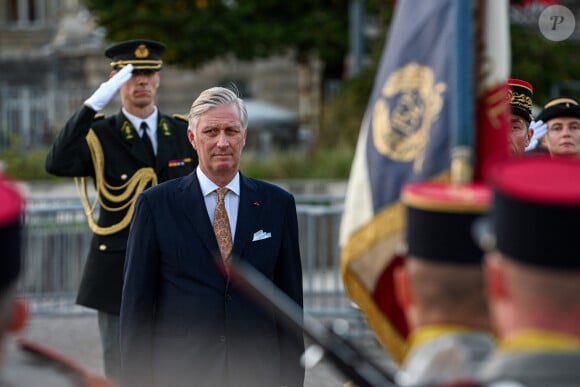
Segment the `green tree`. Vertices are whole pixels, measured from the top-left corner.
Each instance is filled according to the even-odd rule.
[[[578,68],[580,68],[580,55],[574,55],[580,48],[580,42],[570,39],[559,42],[550,41],[542,36],[536,25],[519,25],[511,24],[511,31],[512,68],[511,73],[513,77],[527,80],[533,85],[534,91],[533,99],[535,104],[542,106],[552,97],[551,89],[554,84],[569,81],[576,81],[578,77]],[[576,97],[580,97],[580,90],[576,90]]]
[[[349,0],[296,0],[290,1],[268,0],[119,0],[86,0],[87,6],[96,17],[98,23],[106,29],[106,38],[111,41],[148,37],[163,41],[167,46],[166,58],[168,62],[191,68],[197,68],[216,58],[232,55],[243,60],[263,57],[293,49],[299,64],[305,62],[311,54],[316,54],[330,69],[339,67],[342,72],[342,64],[348,49],[348,12]]]

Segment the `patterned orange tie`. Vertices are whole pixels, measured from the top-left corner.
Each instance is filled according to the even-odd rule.
[[[229,220],[225,207],[224,199],[229,189],[224,187],[216,189],[218,200],[214,214],[214,230],[223,260],[226,264],[230,258],[232,250],[232,237]]]

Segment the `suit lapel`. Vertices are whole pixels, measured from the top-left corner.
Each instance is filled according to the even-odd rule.
[[[176,194],[176,203],[182,203],[182,212],[192,225],[194,230],[200,237],[208,251],[212,252],[219,251],[216,238],[210,221],[208,215],[203,195],[195,171],[184,178],[181,183],[178,191]]]
[[[240,173],[240,198],[235,237],[234,238],[233,251],[234,257],[239,257],[247,244],[252,241],[253,233],[257,231],[258,221],[263,210],[264,206],[264,196],[259,192],[255,183]]]

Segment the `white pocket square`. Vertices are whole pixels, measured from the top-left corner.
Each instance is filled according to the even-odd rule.
[[[271,237],[271,233],[267,233],[262,230],[260,230],[254,233],[252,241],[257,241],[269,238]]]

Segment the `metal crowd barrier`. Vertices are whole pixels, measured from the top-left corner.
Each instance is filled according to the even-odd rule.
[[[20,292],[29,299],[32,313],[54,315],[60,314],[95,313],[90,309],[75,305],[74,300],[84,265],[91,236],[80,201],[77,197],[71,197],[42,199],[34,198],[28,199],[25,214],[24,272],[20,281]],[[305,312],[310,314],[329,324],[339,320],[346,320],[350,327],[348,335],[356,338],[372,336],[362,315],[351,303],[345,295],[340,273],[338,238],[343,198],[327,196],[296,196],[303,271]]]

